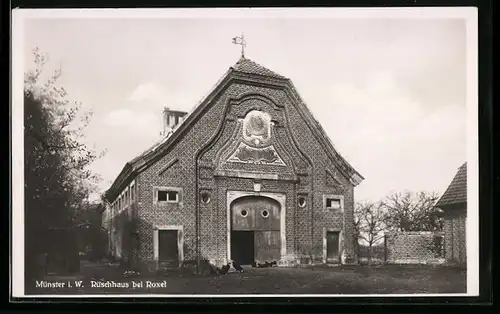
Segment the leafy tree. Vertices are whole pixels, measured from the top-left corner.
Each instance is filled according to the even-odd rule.
[[[42,254],[49,255],[55,250],[63,251],[70,246],[63,235],[67,234],[74,224],[78,211],[87,200],[90,193],[96,190],[99,177],[91,172],[88,168],[91,163],[104,154],[104,152],[98,153],[89,149],[83,144],[84,130],[90,120],[92,112],[83,112],[80,103],[68,101],[65,89],[56,85],[57,81],[61,74],[59,70],[42,82],[43,69],[48,59],[37,49],[33,50],[35,68],[25,73],[24,98],[24,127],[25,211],[25,270],[27,277],[36,277],[40,270],[40,258]],[[55,229],[59,232],[55,237]]]
[[[407,191],[403,193],[395,193],[389,196],[380,204],[386,213],[386,222],[388,229],[396,231],[441,231],[443,228],[443,219],[437,215],[434,206],[439,197],[436,193],[432,193],[422,192],[414,193]]]
[[[105,249],[108,241],[107,234],[102,227],[102,213],[105,208],[103,203],[88,202],[88,203],[82,205],[80,209],[77,212],[73,222],[73,227],[78,236],[79,250],[87,253],[86,258],[93,261],[97,260],[105,256]]]

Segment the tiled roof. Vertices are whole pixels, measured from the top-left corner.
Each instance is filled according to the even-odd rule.
[[[256,63],[249,59],[242,57],[232,68],[234,71],[249,74],[256,74],[266,76],[283,79],[287,78],[270,70]]]
[[[249,74],[255,74],[277,78],[286,79],[287,78],[274,72],[262,66],[247,58],[241,57],[237,63],[231,68],[234,71]],[[167,140],[167,138],[173,133],[170,133],[149,148],[141,154],[135,158],[128,163],[132,164],[143,158],[145,156],[150,153]],[[183,121],[187,119],[185,117]],[[179,127],[177,125],[176,129]]]
[[[115,197],[121,185],[133,176],[135,171],[140,171],[146,162],[148,157],[157,153],[163,148],[167,147],[174,141],[171,139],[183,132],[181,129],[186,129],[183,125],[189,123],[198,112],[198,108],[208,104],[209,98],[223,83],[230,76],[231,72],[254,75],[258,75],[277,79],[286,80],[286,84],[292,88],[293,92],[296,92],[291,81],[287,78],[268,69],[258,64],[247,58],[241,57],[237,63],[232,67],[224,75],[215,85],[212,89],[176,127],[168,134],[163,138],[141,154],[127,163],[113,183],[111,187],[107,190],[105,194],[108,199]],[[355,183],[355,185],[359,184],[364,178],[339,155],[333,147],[333,145],[317,120],[312,117],[313,122],[317,129],[321,134],[325,141],[329,143],[334,155],[341,160],[342,168],[348,171],[348,174]],[[308,111],[311,116],[312,114],[303,103],[304,109]]]
[[[445,192],[438,201],[435,206],[437,207],[441,207],[449,205],[460,204],[467,202],[467,166],[465,162],[459,169],[452,181]]]

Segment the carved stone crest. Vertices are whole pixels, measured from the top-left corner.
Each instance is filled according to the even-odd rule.
[[[253,110],[247,114],[243,121],[243,138],[246,143],[251,146],[257,147],[261,147],[266,146],[271,138],[271,117],[267,113],[255,110]]]
[[[241,141],[236,149],[227,160],[229,162],[263,164],[286,166],[286,165],[281,158],[272,144],[272,124],[270,114],[257,110],[253,110],[246,115],[242,122],[242,130]]]

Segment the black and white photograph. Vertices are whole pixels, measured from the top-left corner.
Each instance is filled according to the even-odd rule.
[[[12,11],[12,293],[18,297],[196,297],[342,296],[477,296],[479,292],[478,113],[478,33],[477,9],[470,7],[427,8],[325,8],[151,9],[16,9]]]

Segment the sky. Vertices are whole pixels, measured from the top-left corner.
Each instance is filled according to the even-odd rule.
[[[223,18],[73,18],[32,18],[24,20],[24,62],[26,70],[33,65],[32,50],[35,46],[48,55],[47,72],[61,67],[63,73],[58,83],[67,90],[69,99],[81,101],[84,107],[93,111],[92,120],[86,131],[86,143],[99,150],[106,149],[108,154],[93,164],[92,169],[103,177],[100,187],[102,193],[110,186],[125,164],[160,139],[162,110],[164,106],[189,112],[210,90],[218,80],[240,58],[240,47],[232,44],[231,39],[243,33],[247,41],[246,57],[291,79],[310,110],[323,127],[338,151],[365,179],[355,190],[355,201],[377,201],[392,193],[405,190],[443,193],[459,167],[466,159],[466,25],[463,19],[425,18],[295,18],[290,15],[277,18],[237,18],[227,15]]]

